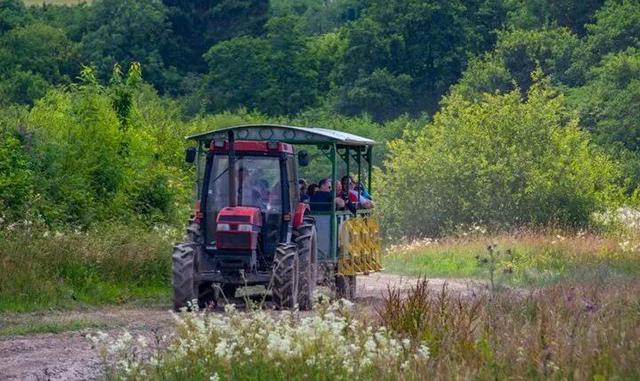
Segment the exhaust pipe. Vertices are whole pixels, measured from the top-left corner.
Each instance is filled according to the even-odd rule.
[[[228,154],[229,172],[228,170],[229,180],[228,182],[229,186],[229,206],[233,207],[237,206],[237,193],[238,191],[236,183],[237,183],[235,166],[236,167],[235,140],[234,132],[230,129],[228,132],[228,137],[229,149]]]

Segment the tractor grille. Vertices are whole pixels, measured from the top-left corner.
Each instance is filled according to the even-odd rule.
[[[234,231],[232,232],[227,231],[225,232],[218,232],[216,237],[217,239],[217,247],[221,249],[246,249],[251,250],[255,248],[256,242],[256,233],[252,232],[238,232]]]
[[[242,215],[221,215],[218,222],[242,223],[251,222],[251,218],[250,216]]]

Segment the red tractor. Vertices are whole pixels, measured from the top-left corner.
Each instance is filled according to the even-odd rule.
[[[186,241],[176,245],[173,254],[173,273],[174,307],[179,310],[195,300],[201,306],[216,304],[221,292],[228,298],[234,296],[239,286],[263,285],[270,290],[274,304],[279,308],[292,308],[297,305],[302,310],[311,309],[313,293],[317,283],[323,280],[334,285],[340,297],[353,297],[355,289],[355,274],[379,270],[379,264],[367,265],[378,253],[362,253],[362,259],[354,248],[352,256],[339,246],[338,235],[340,225],[347,220],[358,217],[368,217],[367,213],[344,211],[312,212],[309,205],[300,201],[298,182],[298,166],[307,166],[309,156],[305,151],[295,152],[294,145],[313,144],[328,155],[332,165],[332,179],[336,178],[336,158],[346,152],[348,173],[350,159],[355,149],[358,162],[358,177],[362,174],[361,157],[367,160],[369,184],[372,140],[331,130],[274,125],[244,125],[189,136],[199,144],[187,150],[187,162],[197,162],[197,195],[195,212],[188,223]]]

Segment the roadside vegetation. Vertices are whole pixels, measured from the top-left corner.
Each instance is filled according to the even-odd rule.
[[[128,333],[112,336],[99,332],[89,336],[105,361],[108,379],[217,380],[279,378],[298,380],[319,379],[333,380],[356,379],[410,380],[429,379],[441,380],[472,378],[482,380],[522,378],[547,379],[634,379],[638,377],[637,354],[640,349],[640,328],[638,317],[640,283],[636,280],[621,282],[568,282],[539,290],[521,291],[476,289],[465,295],[449,291],[447,287],[434,291],[424,279],[406,293],[391,289],[386,293],[384,303],[374,311],[354,312],[349,302],[339,301],[331,305],[319,303],[310,317],[295,312],[283,314],[277,318],[262,310],[239,312],[229,305],[223,315],[194,312],[176,315],[176,334],[160,344],[144,336],[135,337]]]
[[[37,226],[15,224],[0,230],[0,261],[2,268],[0,279],[0,312],[22,312],[55,308],[69,309],[88,304],[120,304],[134,300],[138,303],[145,299],[169,300],[171,268],[167,253],[176,237],[176,232],[172,230],[150,230],[126,226],[102,226],[100,230],[78,231],[58,231]]]

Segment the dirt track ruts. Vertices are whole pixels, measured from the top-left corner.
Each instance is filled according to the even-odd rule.
[[[0,380],[81,380],[94,379],[100,375],[102,367],[101,360],[89,341],[85,336],[97,329],[84,329],[79,331],[54,334],[42,334],[0,337]],[[70,311],[60,312],[6,315],[1,321],[18,321],[22,319],[80,319],[86,321],[104,322],[108,328],[102,330],[116,334],[125,328],[134,334],[170,333],[173,319],[169,312],[170,306],[139,307],[128,305],[124,307],[105,307],[82,311]],[[388,287],[407,289],[415,283],[417,279],[382,273],[358,277],[357,304],[364,306],[372,306],[381,301]],[[435,289],[440,289],[446,281],[451,290],[464,293],[476,287],[467,281],[447,279],[430,279],[428,284]]]

